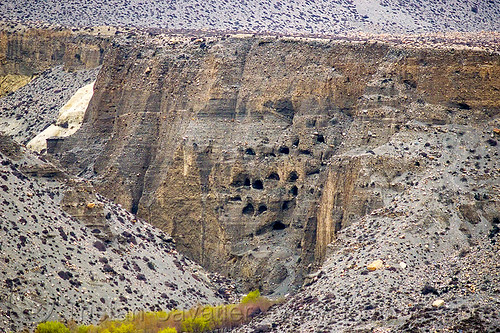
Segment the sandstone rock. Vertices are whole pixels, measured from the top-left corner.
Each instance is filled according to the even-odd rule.
[[[445,301],[441,299],[439,299],[435,300],[432,304],[432,306],[437,308],[442,307],[445,303]]]
[[[257,284],[266,292],[300,286],[306,275],[317,268],[327,254],[327,245],[335,241],[338,233],[372,212],[392,218],[408,214],[386,206],[395,196],[417,185],[418,179],[406,180],[403,175],[415,175],[427,163],[436,163],[442,158],[424,159],[420,154],[439,156],[431,147],[409,145],[415,133],[433,133],[432,124],[464,123],[470,113],[488,109],[493,116],[500,106],[495,88],[499,71],[498,56],[487,52],[462,50],[451,52],[443,48],[402,48],[389,43],[356,43],[286,38],[266,39],[247,37],[207,38],[205,49],[187,39],[171,44],[158,42],[170,40],[170,36],[138,37],[117,39],[108,51],[80,131],[47,149],[66,167],[91,179],[102,194],[111,198],[133,213],[172,234],[180,250],[204,266],[239,278],[248,289]],[[286,263],[288,276],[277,287],[270,284],[277,281],[272,269],[278,261]],[[477,63],[489,69],[490,75],[472,77],[466,73],[477,72]],[[457,63],[464,64],[460,71],[449,69]],[[393,140],[405,146],[390,146]],[[173,58],[180,67],[170,66]]]
[[[379,259],[374,261],[367,266],[367,269],[370,271],[374,271],[380,269],[382,269],[384,266],[383,261]]]

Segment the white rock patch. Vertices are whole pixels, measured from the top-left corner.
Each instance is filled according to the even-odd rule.
[[[80,127],[83,121],[84,115],[90,101],[93,95],[93,91],[94,81],[78,90],[64,106],[60,109],[58,118],[55,124],[51,125],[30,141],[27,145],[29,149],[40,152],[47,147],[46,140],[51,137],[65,137],[74,134]]]

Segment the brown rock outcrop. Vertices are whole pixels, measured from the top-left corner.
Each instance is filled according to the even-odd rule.
[[[175,236],[180,250],[207,267],[241,279],[248,287],[283,292],[302,281],[302,275],[324,257],[327,245],[334,239],[336,232],[358,218],[384,206],[385,199],[405,189],[398,180],[402,173],[423,166],[430,157],[378,156],[373,150],[404,130],[422,123],[434,125],[484,123],[499,114],[500,60],[498,55],[470,49],[424,48],[407,48],[379,42],[344,42],[282,38],[236,38],[174,39],[163,36],[155,39],[123,39],[109,50],[82,127],[74,136],[49,143],[49,151],[69,168],[92,179],[100,192]]]
[[[96,36],[82,29],[65,29],[48,26],[44,28],[33,28],[12,23],[0,23],[0,77],[7,77],[11,75],[30,77],[44,70],[57,65],[64,65],[65,70],[91,69],[99,66],[102,62],[105,51],[110,42],[110,36]]]

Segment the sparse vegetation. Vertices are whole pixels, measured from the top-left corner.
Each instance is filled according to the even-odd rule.
[[[105,320],[97,325],[79,326],[75,323],[69,323],[67,328],[63,323],[57,322],[50,322],[40,323],[37,328],[36,333],[135,333],[139,332],[144,333],[173,333],[182,332],[199,333],[212,331],[216,329],[231,328],[236,327],[247,322],[256,315],[266,312],[272,305],[279,302],[269,300],[261,295],[258,289],[249,293],[237,304],[232,304],[216,306],[198,306],[189,310],[173,310],[169,312],[164,311],[131,313],[121,320]]]
[[[69,333],[70,331],[64,324],[56,321],[50,321],[48,322],[40,323],[37,327],[35,331],[37,333]]]
[[[259,290],[254,290],[256,291],[249,292],[241,301],[242,304],[246,304],[247,303],[252,302],[260,298],[261,297],[260,292]]]

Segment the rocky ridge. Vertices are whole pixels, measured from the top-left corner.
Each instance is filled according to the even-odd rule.
[[[75,320],[81,323],[94,323],[106,315],[117,318],[131,311],[156,311],[177,308],[186,308],[201,303],[211,304],[224,302],[231,291],[224,279],[211,275],[176,251],[173,239],[96,193],[92,186],[84,180],[69,177],[54,165],[36,156],[2,135],[0,139],[0,203],[0,262],[1,268],[0,309],[0,327],[2,331],[19,330],[45,320]]]

